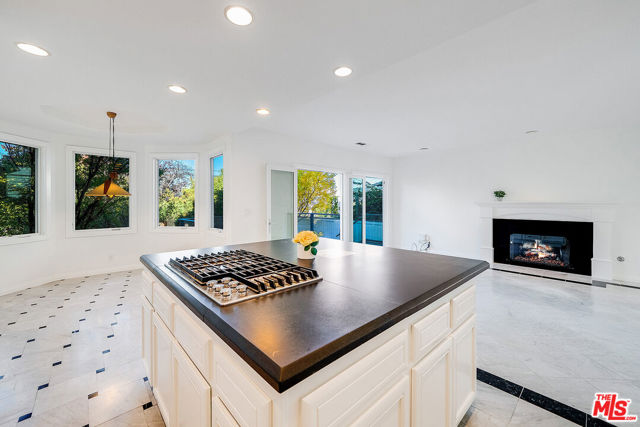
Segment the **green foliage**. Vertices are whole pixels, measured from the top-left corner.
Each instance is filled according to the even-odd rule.
[[[501,190],[497,190],[493,192],[494,196],[498,198],[501,198],[505,197],[506,193],[505,191]]]
[[[35,212],[36,200],[36,148],[0,142],[0,236],[7,236],[36,233],[36,216]]]
[[[195,216],[195,177],[193,167],[189,164],[192,161],[172,160],[159,160],[158,165],[159,180],[158,183],[158,216],[160,225],[167,226],[176,226],[179,219],[184,218],[193,220]],[[187,222],[183,225],[191,226],[196,225],[192,222]]]
[[[115,183],[124,189],[129,191],[129,159],[116,157],[114,163],[110,157],[76,153],[75,158],[75,230],[114,228],[124,228],[129,226],[129,197],[87,197],[86,193],[105,182],[110,172],[115,170],[118,174]]]
[[[223,205],[224,169],[221,169],[220,174],[213,177],[213,202],[214,228],[223,228]]]
[[[330,213],[339,214],[339,201],[337,195],[337,190],[334,178],[337,174],[325,172],[298,170],[298,213]]]

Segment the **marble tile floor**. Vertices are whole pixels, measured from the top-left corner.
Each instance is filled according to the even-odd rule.
[[[584,412],[590,412],[595,392],[618,392],[622,397],[632,399],[631,414],[640,413],[640,313],[640,289],[609,285],[605,288],[490,270],[477,277],[477,351],[479,368],[518,384]]]
[[[123,272],[57,281],[0,297],[0,426],[111,426],[116,425],[165,426],[149,386],[141,357],[140,340],[140,271]]]
[[[71,426],[123,425],[158,426],[164,425],[147,381],[140,356],[140,285],[139,270],[63,280],[0,297],[0,426],[52,425]],[[585,412],[589,412],[595,391],[616,391],[640,404],[640,364],[636,363],[640,352],[640,316],[634,308],[640,306],[640,290],[613,286],[602,288],[496,271],[488,271],[477,277],[478,367]],[[462,421],[461,426],[554,425],[576,425],[520,398],[479,381],[477,399]]]

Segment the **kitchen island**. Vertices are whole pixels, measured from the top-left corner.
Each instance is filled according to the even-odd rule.
[[[213,426],[340,426],[344,425],[425,426],[456,426],[475,397],[475,295],[472,278],[489,267],[482,261],[321,239],[318,256],[315,261],[297,260],[295,243],[284,240],[148,255],[143,255],[143,356],[160,410],[167,425]],[[170,260],[232,250],[244,250],[315,270],[323,278],[320,282],[258,297],[232,305],[220,306],[168,264]]]

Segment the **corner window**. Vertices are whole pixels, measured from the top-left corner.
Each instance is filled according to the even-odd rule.
[[[38,179],[37,175],[38,149],[33,147],[0,141],[0,237],[17,236],[35,234],[39,232],[38,227],[37,185]]]
[[[185,227],[187,228],[196,226],[195,210],[195,182],[196,178],[195,169],[195,160],[169,159],[158,159],[157,164],[157,218],[159,227]]]
[[[75,230],[121,229],[130,227],[130,197],[88,197],[87,193],[104,182],[112,170],[116,170],[118,177],[114,182],[128,192],[130,188],[130,159],[125,157],[115,157],[115,164],[110,157],[76,152],[74,156],[75,172]]]
[[[329,172],[308,170],[297,170],[297,231],[310,230],[322,237],[341,240],[341,234],[342,174]]]
[[[211,158],[211,228],[222,230],[223,226],[224,211],[223,207],[224,191],[224,178],[223,155],[219,155]]]

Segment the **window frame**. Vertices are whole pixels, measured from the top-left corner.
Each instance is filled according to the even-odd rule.
[[[69,238],[90,237],[116,235],[133,234],[137,232],[137,200],[136,175],[137,171],[136,166],[136,153],[129,151],[119,150],[115,152],[115,157],[129,158],[129,192],[132,194],[129,198],[129,227],[97,229],[79,230],[75,230],[75,154],[81,154],[103,156],[110,156],[109,151],[101,148],[77,146],[67,146],[66,150],[67,158],[66,166],[67,172],[67,219],[66,236]]]
[[[200,217],[199,213],[200,207],[200,190],[201,186],[199,183],[199,157],[198,153],[173,152],[164,152],[160,153],[150,153],[151,165],[150,169],[153,173],[152,184],[152,192],[153,208],[151,231],[161,233],[199,233],[200,224]],[[159,210],[158,187],[159,181],[158,160],[194,160],[194,174],[196,187],[194,193],[194,200],[195,204],[194,215],[194,221],[195,223],[193,227],[177,227],[179,226],[163,227],[159,227]]]
[[[48,239],[48,208],[51,204],[50,171],[49,152],[48,154],[49,143],[44,141],[1,132],[0,133],[0,141],[12,144],[36,148],[36,195],[35,199],[36,205],[35,213],[36,217],[36,232],[33,233],[9,236],[0,236],[0,246],[28,243],[42,241]]]
[[[366,178],[382,179],[383,184],[383,246],[389,246],[390,232],[390,223],[391,185],[391,180],[388,175],[369,171],[352,171],[349,175],[349,184],[352,178],[361,178],[363,181],[363,221],[366,221]],[[350,209],[349,216],[349,221],[346,223],[349,224],[349,241],[352,241],[353,237],[353,214]],[[366,224],[363,224],[363,242],[360,244],[366,244]],[[353,197],[352,190],[349,185],[348,192],[351,204]]]
[[[208,201],[207,206],[207,216],[209,219],[209,223],[208,227],[209,231],[221,234],[225,232],[227,225],[227,203],[224,202],[227,200],[228,184],[228,175],[224,177],[223,190],[223,210],[222,214],[223,218],[223,225],[222,229],[214,228],[213,219],[214,210],[213,207],[214,203],[213,196],[213,159],[220,156],[223,156],[223,169],[227,169],[227,162],[228,160],[226,151],[223,147],[222,149],[212,151],[207,154],[208,162],[209,162],[207,180],[207,197]]]

